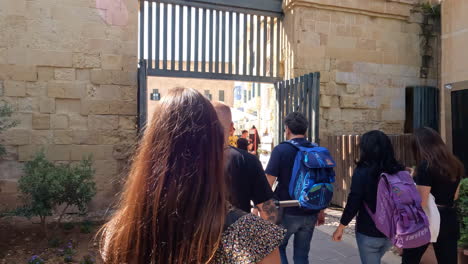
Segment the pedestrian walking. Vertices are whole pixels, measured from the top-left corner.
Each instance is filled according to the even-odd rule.
[[[201,94],[193,89],[175,88],[157,104],[152,121],[146,129],[135,157],[117,211],[105,226],[102,233],[102,255],[105,263],[112,264],[131,263],[144,264],[148,263],[161,264],[236,263],[279,263],[279,252],[277,248],[284,236],[285,231],[279,227],[254,215],[245,213],[230,206],[226,198],[227,192],[224,173],[223,150],[226,144],[223,128],[211,103]]]

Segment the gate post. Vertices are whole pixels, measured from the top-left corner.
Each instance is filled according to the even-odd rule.
[[[145,126],[147,121],[147,67],[147,63],[145,59],[141,59],[139,63],[138,74],[138,130],[140,133],[143,132]]]

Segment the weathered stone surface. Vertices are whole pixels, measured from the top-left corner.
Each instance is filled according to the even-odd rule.
[[[55,75],[54,68],[52,67],[38,67],[38,80],[45,81],[53,80]]]
[[[80,160],[85,157],[92,155],[92,156],[95,161],[100,160],[110,160],[112,159],[113,147],[112,145],[77,145],[72,148],[71,153],[71,160]]]
[[[40,107],[40,112],[43,113],[55,113],[56,109],[56,103],[55,99],[51,98],[40,98],[40,103],[39,101]]]
[[[73,56],[73,67],[80,68],[99,68],[101,65],[101,60],[99,54],[90,54],[78,53],[74,53]]]
[[[102,69],[107,70],[122,70],[122,59],[123,59],[121,55],[105,54],[103,54],[102,57]]]
[[[118,129],[119,123],[119,117],[114,115],[89,115],[88,124],[89,129],[96,130],[111,130]]]
[[[86,129],[82,129],[84,130],[73,130],[72,133],[72,140],[73,144],[84,145],[82,144],[89,145],[95,145],[99,143],[99,132],[97,131],[93,131]]]
[[[88,117],[86,116],[84,116],[78,113],[70,113],[68,114],[69,118],[69,128],[72,129],[87,129],[88,125]]]
[[[52,143],[54,138],[53,135],[53,131],[49,130],[32,130],[31,133],[31,144],[36,145],[45,145],[50,144]]]
[[[136,117],[130,116],[120,116],[119,119],[119,129],[128,130],[135,130],[136,126]]]
[[[89,81],[91,77],[90,76],[90,70],[88,69],[76,69],[76,79],[80,81]]]
[[[75,69],[73,68],[56,68],[55,71],[55,80],[60,80],[71,81],[75,80],[76,76]]]
[[[4,84],[4,95],[7,96],[26,96],[26,86],[25,82],[19,81],[15,81],[5,80],[3,86]]]
[[[45,50],[28,50],[27,55],[27,60],[28,64],[40,66],[44,66],[65,67],[72,67],[72,52],[47,51]]]
[[[358,92],[360,88],[360,86],[355,84],[347,84],[346,87],[346,92],[349,94],[354,94]]]
[[[18,112],[27,113],[39,112],[39,98],[31,97],[21,97],[23,98],[18,98]]]
[[[41,130],[45,130],[50,129],[50,115],[46,114],[33,114],[33,115],[32,123],[33,129]]]
[[[79,99],[55,99],[56,105],[56,113],[80,113],[81,109],[81,100]]]
[[[72,139],[73,136],[72,131],[66,130],[55,130],[54,133],[54,144],[62,145],[67,144],[72,144],[73,140]]]
[[[55,115],[51,115],[51,128],[54,129],[68,129],[69,125],[69,120],[67,115],[61,114],[53,114]]]
[[[31,113],[19,113],[17,112],[12,114],[12,120],[14,120],[17,122],[17,126],[15,126],[15,129],[27,129],[31,130],[32,128],[32,118],[33,114]]]
[[[62,98],[79,99],[85,96],[86,90],[85,91],[86,84],[81,82],[63,81],[55,81],[53,82],[49,82],[48,85],[48,96],[54,98]]]
[[[4,132],[0,135],[0,140],[1,144],[8,145],[12,145],[17,146],[26,145],[30,143],[30,131],[21,129],[11,129]]]

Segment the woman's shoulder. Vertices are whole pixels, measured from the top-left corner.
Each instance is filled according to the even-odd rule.
[[[286,233],[286,230],[272,223],[262,219],[252,214],[245,214],[240,217],[223,232],[222,239],[217,254],[215,263],[256,263],[260,261],[270,254],[275,249],[280,245],[283,240]]]

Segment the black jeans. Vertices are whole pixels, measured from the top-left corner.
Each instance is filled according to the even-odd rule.
[[[457,264],[457,242],[459,238],[459,222],[457,216],[456,210],[453,208],[439,208],[441,219],[441,225],[439,235],[436,243],[433,243],[433,245],[437,260],[439,264]],[[421,259],[425,252],[428,246],[428,244],[418,248],[404,249],[402,259],[402,264],[419,264]]]

